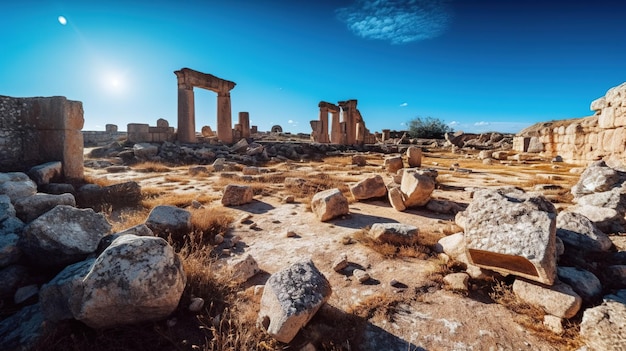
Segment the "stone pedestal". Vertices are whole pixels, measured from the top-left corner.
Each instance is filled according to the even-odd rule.
[[[250,138],[250,132],[249,113],[247,112],[239,112],[239,123],[241,126],[241,136],[244,138]]]

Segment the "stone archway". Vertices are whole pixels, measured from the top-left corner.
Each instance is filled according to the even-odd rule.
[[[193,88],[197,87],[213,91],[217,93],[217,135],[219,140],[225,143],[233,143],[232,121],[230,91],[235,87],[236,83],[187,68],[182,68],[181,70],[173,72],[176,74],[178,83],[178,122],[177,137],[180,142],[187,142],[192,143],[196,142],[195,125],[195,116],[194,95]]]
[[[271,129],[271,133],[282,133],[283,131],[282,127],[279,125],[273,125]]]

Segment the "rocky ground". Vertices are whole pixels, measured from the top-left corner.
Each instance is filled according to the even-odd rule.
[[[519,324],[519,316],[502,305],[494,303],[487,293],[477,288],[461,294],[443,289],[432,289],[432,274],[440,270],[441,260],[430,257],[407,257],[389,258],[369,247],[359,244],[347,244],[347,239],[375,223],[402,223],[417,226],[420,231],[420,242],[432,245],[440,238],[461,230],[454,223],[454,215],[471,201],[471,189],[485,187],[518,186],[527,190],[548,189],[543,192],[559,207],[569,207],[569,189],[578,179],[581,170],[575,165],[547,162],[536,159],[495,161],[485,165],[476,152],[456,154],[442,149],[424,153],[423,166],[439,171],[437,188],[433,194],[433,198],[454,204],[451,209],[444,211],[413,208],[400,212],[391,207],[386,198],[350,203],[350,214],[328,222],[320,222],[311,211],[307,198],[296,197],[293,203],[283,201],[295,191],[280,181],[272,182],[261,176],[246,177],[241,166],[227,165],[226,170],[216,171],[209,166],[208,172],[193,176],[193,166],[173,167],[166,172],[144,172],[141,163],[118,173],[110,173],[111,169],[87,169],[87,174],[96,179],[106,179],[110,182],[137,180],[143,189],[159,188],[178,193],[213,197],[218,204],[224,184],[262,184],[263,188],[251,203],[227,208],[237,220],[231,234],[242,238],[237,250],[221,255],[224,261],[232,260],[244,254],[251,254],[264,272],[253,279],[253,284],[262,284],[270,274],[304,258],[311,258],[331,283],[333,293],[327,305],[346,313],[378,299],[390,303],[388,313],[375,314],[370,318],[363,349],[378,350],[551,350],[564,348],[566,343],[555,343]],[[389,183],[394,175],[385,171],[384,158],[390,155],[379,153],[366,153],[367,164],[363,166],[351,165],[351,154],[342,154],[311,162],[288,161],[271,163],[262,169],[263,174],[270,175],[279,180],[292,176],[304,178],[329,177],[349,185],[372,175],[379,174]],[[371,279],[361,284],[349,270],[340,273],[334,272],[332,264],[341,254],[345,254],[352,268],[360,267],[370,275]]]

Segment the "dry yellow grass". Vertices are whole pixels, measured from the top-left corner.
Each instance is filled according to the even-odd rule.
[[[159,173],[170,172],[171,168],[166,166],[161,163],[149,161],[137,164],[132,167],[135,171],[139,172],[152,173]]]
[[[220,198],[219,195],[213,194],[181,193],[169,191],[167,187],[146,187],[141,189],[144,197],[141,204],[146,208],[151,209],[160,205],[168,205],[180,207],[187,207],[191,205],[192,201],[197,201],[203,204],[208,204]]]

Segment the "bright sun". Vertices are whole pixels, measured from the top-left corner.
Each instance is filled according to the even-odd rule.
[[[123,92],[126,84],[125,85],[124,77],[119,74],[110,72],[103,74],[102,79],[103,88],[110,93],[114,93],[118,94]]]

